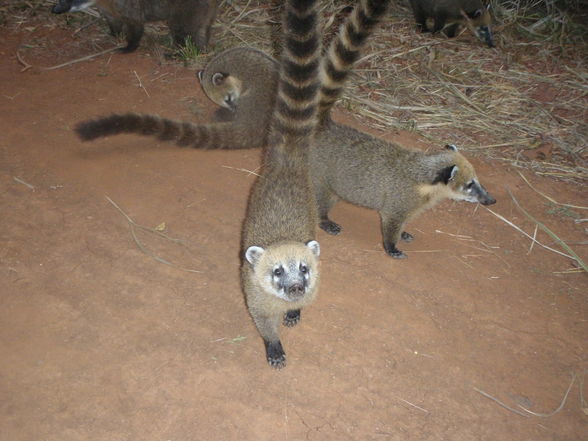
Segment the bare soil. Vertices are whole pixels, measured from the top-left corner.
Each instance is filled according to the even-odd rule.
[[[580,402],[583,375],[588,368],[588,275],[568,272],[575,262],[536,245],[481,206],[447,201],[408,225],[416,240],[401,247],[410,257],[403,261],[391,259],[383,252],[377,213],[342,203],[331,214],[345,229],[338,238],[317,231],[322,247],[322,286],[318,301],[304,312],[300,325],[282,332],[289,366],[276,372],[266,364],[263,345],[245,307],[239,285],[239,239],[247,197],[260,157],[259,150],[225,152],[184,149],[149,138],[124,135],[82,145],[71,130],[77,121],[114,112],[139,111],[194,121],[208,121],[214,109],[199,88],[193,72],[177,63],[161,63],[142,49],[131,55],[112,54],[57,70],[23,69],[15,52],[33,66],[48,66],[92,53],[86,45],[68,46],[72,32],[41,27],[0,32],[0,439],[13,441],[148,440],[332,440],[571,441],[585,439],[588,429],[587,405]],[[507,190],[530,212],[586,258],[586,223],[574,223],[574,216],[587,217],[585,211],[553,207],[523,181],[515,169],[473,157],[480,179],[499,202],[490,208],[532,234],[536,225],[518,210]],[[586,188],[524,173],[536,189],[569,204],[588,206]],[[136,241],[126,219],[106,195],[137,223],[153,228],[165,222],[166,232],[181,244],[135,227]],[[516,414],[478,392],[483,391],[515,409],[548,414],[559,407],[574,374],[576,379],[560,411],[549,417]],[[376,133],[416,148],[431,147],[412,133]],[[537,239],[557,249],[554,240],[539,230]],[[139,247],[174,264],[165,266]],[[354,125],[352,114],[337,116]],[[42,38],[44,50],[35,49],[34,42]]]

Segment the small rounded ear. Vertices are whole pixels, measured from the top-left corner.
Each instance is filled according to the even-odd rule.
[[[432,183],[432,185],[439,183],[447,184],[454,179],[460,168],[456,165],[451,165],[438,171],[436,176]]]
[[[306,246],[312,251],[314,255],[318,257],[320,254],[320,247],[319,243],[315,240],[311,240],[306,243]]]
[[[246,250],[245,255],[246,260],[252,265],[255,265],[259,260],[265,251],[262,247],[256,246],[251,246]]]
[[[452,151],[457,152],[458,150],[457,146],[453,144],[449,144],[445,145],[445,148]]]
[[[483,9],[479,9],[475,11],[472,15],[473,18],[477,18],[481,16],[483,14],[484,10]]]
[[[203,70],[199,70],[197,73],[197,76],[200,82],[204,81],[203,80],[203,76],[204,72]]]
[[[457,165],[453,165],[455,166],[452,166],[450,174],[449,181],[452,181],[455,177],[457,174],[459,170],[459,168]]]
[[[486,5],[486,10],[490,10],[491,6],[491,4],[490,3]]]
[[[213,85],[218,86],[223,83],[227,75],[223,73],[219,72],[215,72],[212,77],[212,81]]]

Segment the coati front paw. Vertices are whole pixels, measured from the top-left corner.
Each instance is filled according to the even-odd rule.
[[[301,313],[300,309],[296,310],[292,310],[288,311],[284,314],[283,322],[284,326],[288,327],[292,327],[298,324],[301,318]]]
[[[270,366],[276,369],[283,369],[286,365],[286,355],[279,340],[276,342],[271,342],[265,341],[266,350],[266,354],[267,360]]]
[[[320,225],[319,223],[320,228],[324,230],[326,232],[332,235],[338,235],[341,231],[341,226],[334,222],[328,219],[324,220],[321,220]]]
[[[405,253],[400,250],[396,248],[395,244],[389,242],[385,242],[384,245],[385,250],[387,254],[394,258],[399,259],[404,259],[408,257]]]
[[[410,242],[414,240],[414,236],[411,234],[405,231],[404,230],[401,234],[401,239],[406,242]]]

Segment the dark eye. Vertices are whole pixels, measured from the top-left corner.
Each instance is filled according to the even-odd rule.
[[[277,277],[279,277],[283,275],[283,269],[284,268],[280,267],[273,270],[273,275]]]
[[[300,272],[304,273],[304,274],[308,272],[308,268],[305,264],[301,263],[299,268]]]

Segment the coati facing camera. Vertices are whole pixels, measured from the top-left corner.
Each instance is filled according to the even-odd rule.
[[[176,45],[184,45],[187,37],[191,37],[192,41],[197,48],[202,50],[206,48],[210,37],[210,29],[217,12],[217,0],[59,0],[57,4],[52,8],[52,12],[58,14],[79,11],[95,5],[106,19],[112,34],[117,35],[124,31],[128,45],[120,51],[127,53],[136,50],[143,34],[145,22],[166,21]]]
[[[434,22],[433,33],[443,30],[449,38],[454,37],[460,25],[466,26],[467,19],[470,20],[475,30],[477,37],[488,45],[488,47],[494,47],[494,44],[490,28],[491,22],[491,18],[489,10],[489,5],[485,6],[482,0],[410,0],[411,5],[418,28],[423,32],[429,32],[426,22],[427,18],[432,18]]]
[[[329,113],[343,86],[343,82],[357,57],[349,54],[359,50],[361,45],[352,45],[371,31],[374,23],[382,14],[388,1],[362,0],[340,30],[338,37],[334,40],[321,64],[321,94],[319,119],[322,123],[315,142],[310,148],[310,169],[319,209],[320,227],[331,234],[338,234],[342,228],[328,218],[329,209],[340,199],[380,211],[384,248],[391,257],[401,258],[406,256],[396,246],[399,239],[411,240],[413,236],[402,231],[403,225],[423,210],[446,198],[491,204],[495,201],[479,182],[473,167],[462,155],[453,150],[429,154],[404,148],[330,120]],[[231,107],[244,114],[262,112],[263,107],[246,107],[255,101],[250,94],[266,94],[267,90],[276,90],[278,83],[272,84],[269,77],[259,89],[248,88],[246,103],[242,94],[231,92],[231,84],[239,84],[239,62],[231,63],[231,58],[246,48],[237,48],[230,52],[221,53],[217,58],[228,58],[222,62],[225,69],[223,77],[232,79],[222,84],[222,90],[215,92],[211,81],[204,90],[212,100],[222,106],[226,106],[224,98],[230,96]],[[181,126],[192,126],[188,123],[174,122],[176,129],[170,130],[169,120],[156,126],[136,126],[114,131],[120,121],[109,121],[108,118],[81,123],[77,129],[82,139],[92,139],[110,134],[129,132],[161,137],[165,133],[178,133],[177,138],[167,138],[178,142]],[[256,67],[260,73],[256,76],[253,68],[247,72],[253,78],[262,76],[262,70],[269,71],[277,64],[271,57],[262,57]],[[259,141],[260,126],[251,126],[242,135],[254,133]],[[258,142],[250,145],[234,144],[233,148],[259,147]],[[204,142],[202,148],[221,148]],[[224,149],[230,147],[220,144]],[[262,62],[268,66],[262,68]]]
[[[187,122],[171,120],[154,115],[130,113],[124,114],[115,114],[93,120],[83,121],[76,126],[76,131],[81,138],[86,141],[117,134],[132,133],[149,136],[155,136],[162,140],[173,141],[182,146],[188,146],[201,149],[239,149],[266,146],[271,115],[277,91],[279,64],[263,52],[252,48],[234,48],[222,52],[211,60],[199,75],[200,81],[205,92],[216,103],[229,110],[231,114],[231,121],[206,124],[195,124]],[[238,99],[240,106],[234,106]]]
[[[318,259],[320,248],[314,237],[317,220],[316,207],[308,165],[308,150],[313,141],[318,106],[320,43],[318,8],[315,0],[287,0],[283,23],[284,41],[277,95],[272,117],[262,173],[253,186],[243,227],[242,246],[245,258],[242,263],[241,278],[248,308],[265,344],[267,361],[275,368],[283,368],[287,361],[279,336],[279,327],[282,322],[287,326],[294,326],[300,319],[300,310],[313,301],[317,294],[319,278]]]

